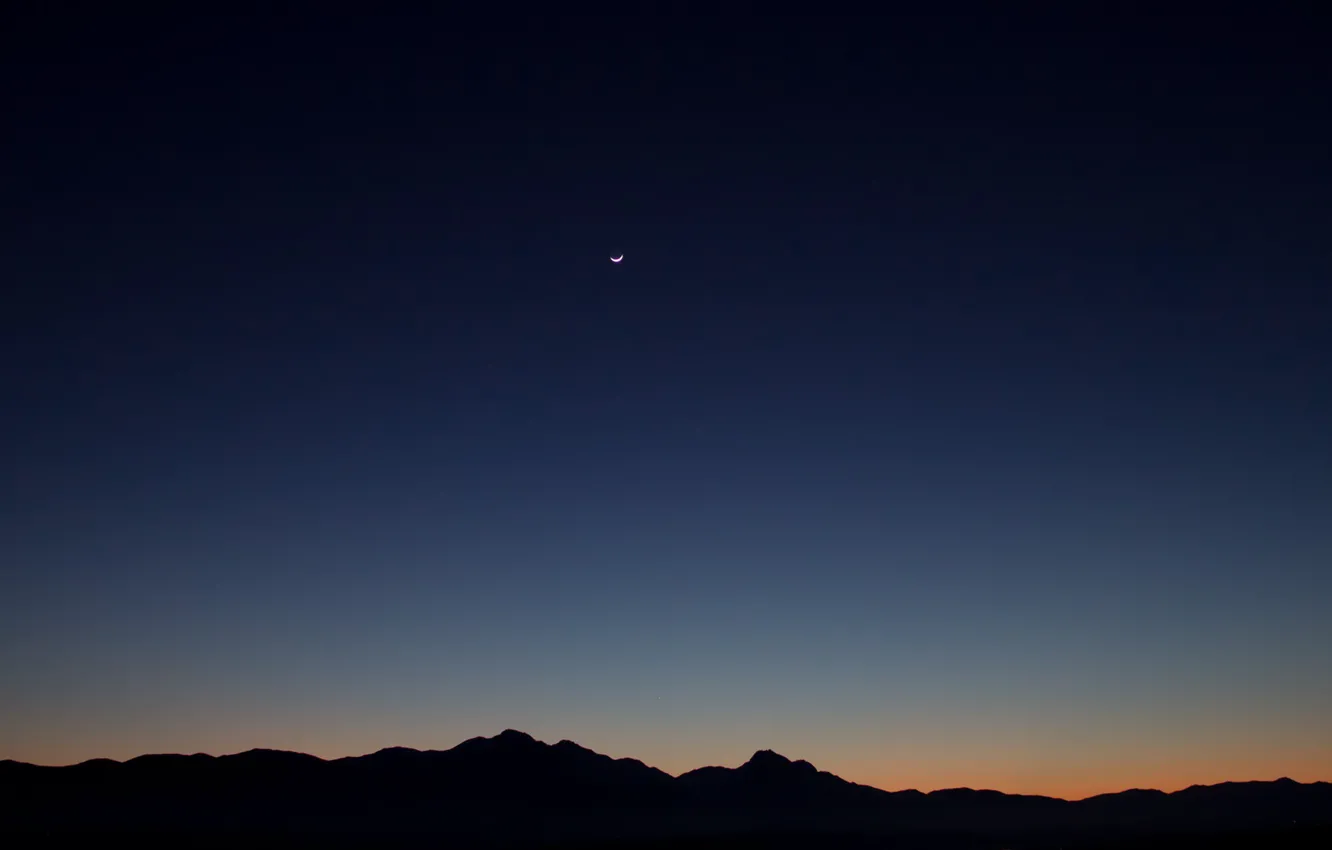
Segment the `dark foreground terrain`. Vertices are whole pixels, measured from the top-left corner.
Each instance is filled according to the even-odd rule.
[[[52,848],[69,846],[72,839],[87,847],[110,840],[127,848],[229,848],[272,847],[276,850],[339,850],[431,848],[462,848],[466,850],[680,850],[816,850],[1037,850],[1261,850],[1326,850],[1332,846],[1332,830],[1324,826],[1286,830],[1261,830],[1099,834],[1088,832],[988,835],[966,832],[889,832],[872,835],[813,832],[758,831],[740,836],[704,836],[610,840],[582,839],[550,840],[533,838],[462,836],[448,833],[407,837],[391,834],[329,835],[297,834],[282,832],[162,832],[79,835],[57,832],[46,835],[30,833],[0,834],[0,842],[10,848]]]
[[[60,769],[0,761],[0,840],[5,847],[84,846],[114,840],[117,846],[350,848],[355,847],[737,848],[1012,848],[1332,848],[1332,784],[1283,780],[1196,786],[1173,793],[1137,789],[1075,801],[965,789],[889,792],[848,782],[808,764],[762,750],[740,768],[706,767],[675,777],[631,759],[615,760],[566,741],[550,746],[512,729],[493,738],[474,738],[446,751],[384,750],[370,755],[329,761],[298,753],[257,750],[230,756],[151,755],[122,762],[96,760]]]

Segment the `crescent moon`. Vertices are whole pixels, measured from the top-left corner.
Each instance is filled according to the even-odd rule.
[[[610,257],[611,262],[616,263],[620,263],[623,259],[623,254],[618,257]]]

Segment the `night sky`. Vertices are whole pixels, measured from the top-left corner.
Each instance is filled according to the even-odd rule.
[[[437,749],[512,727],[678,772],[706,764],[737,764],[762,747],[884,789],[968,786],[1063,796],[1247,779],[1332,780],[1332,81],[1319,18],[1207,16],[1090,13],[1091,3],[1032,18],[976,11],[837,19],[743,14],[741,4],[625,4],[616,15],[353,15],[262,12],[128,17],[116,6],[14,13],[0,27],[0,440],[0,757],[50,764],[169,751],[226,753],[264,746],[338,757],[394,745]]]

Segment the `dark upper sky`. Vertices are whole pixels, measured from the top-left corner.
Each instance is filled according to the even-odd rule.
[[[717,14],[713,4],[631,4],[617,15],[264,13],[130,17],[117,9],[9,14],[2,37],[0,430],[5,450],[0,532],[0,756],[54,763],[156,750],[231,751],[266,745],[335,755],[399,745],[437,747],[511,726],[680,770],[769,747],[884,787],[974,785],[1061,794],[1254,778],[1332,779],[1332,610],[1332,168],[1326,28],[1315,17],[1095,13],[1084,7],[1026,17],[974,9],[855,18]]]

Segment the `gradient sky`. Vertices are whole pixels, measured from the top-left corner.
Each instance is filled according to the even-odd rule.
[[[1250,779],[1332,780],[1332,141],[1325,101],[1332,84],[1311,19],[921,16],[807,21],[683,11],[590,18],[202,17],[182,6],[172,18],[18,18],[5,28],[0,411],[0,757],[54,764],[156,751],[227,752],[269,746],[335,757],[397,745],[436,749],[512,727],[677,771],[738,762],[764,747],[885,789],[971,786],[1060,795]]]

